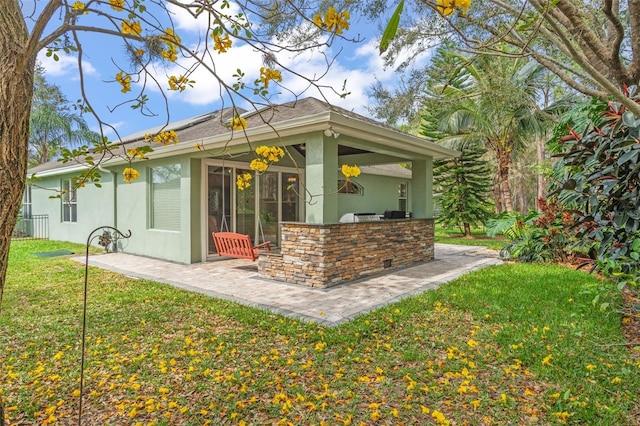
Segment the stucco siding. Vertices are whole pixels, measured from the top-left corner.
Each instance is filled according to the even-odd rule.
[[[77,190],[76,200],[77,222],[63,222],[63,201],[59,198],[49,198],[59,194],[63,180],[72,178],[74,174],[69,174],[43,178],[35,183],[32,188],[32,213],[37,215],[42,214],[48,215],[49,221],[49,239],[81,243],[85,243],[91,231],[101,225],[113,225],[114,221],[113,198],[113,177],[107,173],[103,173],[101,181],[102,188],[98,188],[91,184]]]
[[[369,174],[360,174],[362,175],[352,180],[363,187],[364,191],[363,195],[347,194],[338,194],[338,202],[339,218],[346,213],[369,213],[382,214],[387,210],[398,210],[398,188],[401,183],[408,182],[410,187],[410,178],[401,178]],[[409,188],[409,197],[411,197],[411,192]]]

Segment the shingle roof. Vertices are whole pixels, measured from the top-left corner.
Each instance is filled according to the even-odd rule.
[[[129,148],[145,144],[144,135],[157,133],[161,130],[175,130],[178,136],[179,144],[191,145],[206,138],[230,133],[229,124],[234,115],[238,114],[247,120],[247,128],[252,129],[266,124],[273,125],[286,121],[308,117],[318,114],[332,112],[350,119],[355,120],[402,134],[404,133],[394,128],[343,108],[337,107],[315,98],[310,97],[290,102],[270,106],[250,111],[245,111],[239,108],[228,108],[170,123],[165,126],[157,127],[134,133],[123,138],[121,144],[125,144]],[[70,166],[57,161],[51,161],[28,170],[28,174],[52,170]]]

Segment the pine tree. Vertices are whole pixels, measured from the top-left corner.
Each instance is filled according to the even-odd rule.
[[[483,225],[491,215],[493,210],[490,193],[492,173],[487,161],[482,158],[487,151],[479,144],[468,143],[457,148],[462,152],[460,157],[438,161],[434,161],[434,181],[436,190],[440,192],[439,200],[441,209],[436,221],[447,227],[459,227],[466,237],[471,237],[471,226]]]

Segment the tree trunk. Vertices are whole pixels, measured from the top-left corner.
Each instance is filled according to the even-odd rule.
[[[536,200],[542,199],[546,199],[546,184],[544,176],[542,173],[540,168],[537,175],[537,195]],[[546,154],[545,150],[546,146],[545,147],[546,142],[541,138],[536,139],[537,157],[537,164],[541,167],[544,163]],[[540,210],[538,206],[538,211]]]
[[[19,2],[5,2],[0,11],[0,44],[4,48],[0,58],[0,103],[2,110],[0,117],[0,195],[0,267],[0,313],[2,308],[2,298],[6,276],[10,239],[20,207],[25,184],[28,148],[29,117],[33,90],[34,58],[25,51],[28,38],[28,33],[19,6]]]
[[[25,184],[28,153],[29,118],[33,89],[33,80],[35,61],[35,53],[26,52],[28,33],[20,7],[20,1],[3,2],[0,11],[0,45],[2,49],[0,56],[0,105],[2,109],[0,116],[0,195],[0,267],[0,314],[2,310],[2,300],[5,284],[11,236],[21,204]],[[4,412],[0,399],[0,426],[5,425]]]
[[[463,225],[464,227],[464,237],[466,238],[470,238],[471,236],[470,224],[465,222]]]
[[[513,211],[512,197],[509,182],[509,172],[511,161],[509,153],[502,152],[498,152],[496,156],[498,161],[498,172],[500,195],[502,206],[502,211],[511,212]]]

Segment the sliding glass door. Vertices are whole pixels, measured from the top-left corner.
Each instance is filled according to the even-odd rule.
[[[279,246],[279,225],[281,221],[298,221],[300,216],[300,203],[298,191],[299,179],[298,174],[280,170],[269,171],[257,175],[251,169],[240,167],[225,167],[224,172],[222,167],[210,165],[208,169],[207,198],[208,226],[208,254],[212,255],[217,253],[210,232],[229,231],[249,235],[255,244],[270,241],[273,247]],[[240,189],[236,183],[237,177],[247,173],[252,176],[248,186],[244,185]]]

